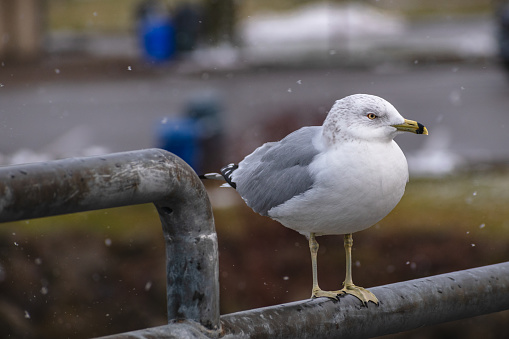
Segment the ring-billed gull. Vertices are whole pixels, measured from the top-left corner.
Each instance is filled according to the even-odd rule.
[[[393,138],[401,132],[412,132],[418,134],[428,134],[427,129],[421,124],[411,120],[404,119],[390,103],[380,97],[364,94],[356,94],[337,100],[329,112],[322,126],[304,127],[290,134],[280,141],[265,143],[237,165],[231,164],[221,170],[222,175],[229,185],[237,190],[248,206],[261,215],[267,216],[308,237],[312,261],[312,272],[313,278],[312,297],[327,297],[336,299],[345,294],[355,295],[365,306],[370,301],[378,305],[378,299],[369,291],[353,284],[351,270],[352,233],[368,228],[382,219],[395,207],[402,197],[408,178],[408,168],[405,156]],[[344,245],[346,253],[346,276],[342,289],[335,291],[324,291],[318,286],[317,269],[317,258],[318,246],[316,235],[344,235]],[[205,178],[217,178],[219,175],[209,174]]]

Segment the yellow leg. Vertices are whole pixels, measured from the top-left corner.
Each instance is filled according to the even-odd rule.
[[[312,268],[312,274],[313,280],[312,293],[311,297],[313,298],[322,297],[326,297],[331,298],[337,300],[339,296],[338,291],[333,292],[321,290],[318,284],[317,271],[317,253],[319,248],[319,244],[316,240],[314,233],[311,233],[309,239],[309,246],[311,254]]]
[[[350,294],[356,297],[363,302],[364,306],[370,301],[378,305],[379,302],[375,295],[369,291],[361,287],[355,286],[353,283],[352,277],[351,262],[352,262],[351,255],[351,250],[353,245],[353,241],[352,234],[346,234],[344,237],[344,244],[346,256],[346,275],[345,280],[343,284],[344,288],[337,292],[344,294]]]
[[[369,301],[370,301],[378,305],[379,302],[375,295],[366,289],[354,285],[352,280],[351,251],[353,244],[352,234],[346,234],[344,237],[344,243],[346,258],[346,276],[343,285],[343,289],[335,291],[325,291],[320,288],[318,284],[317,269],[317,254],[319,246],[314,233],[311,233],[309,239],[309,245],[311,254],[312,266],[313,287],[312,288],[312,298],[323,297],[327,297],[333,299],[339,299],[340,295],[350,294],[358,298],[366,307]]]

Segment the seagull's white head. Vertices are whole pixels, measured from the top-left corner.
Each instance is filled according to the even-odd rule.
[[[382,98],[373,95],[363,94],[355,94],[336,101],[324,122],[323,127],[323,136],[330,145],[343,141],[368,140],[372,141],[376,140],[388,142],[392,140],[398,134],[405,131],[421,134],[428,134],[426,129],[423,125],[411,120],[404,119],[394,106]]]

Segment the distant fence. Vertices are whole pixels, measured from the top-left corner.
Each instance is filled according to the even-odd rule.
[[[179,158],[168,152],[155,149],[84,158],[77,158],[5,167],[0,167],[0,222],[12,221],[152,202],[156,207],[162,223],[167,255],[167,301],[168,325],[109,336],[104,338],[307,338],[333,337],[362,338],[399,332],[425,326],[509,309],[509,262],[372,288],[370,290],[380,299],[380,306],[363,307],[355,297],[346,296],[339,301],[323,299],[308,300],[219,316],[218,252],[217,240],[210,203],[204,187],[194,171]]]

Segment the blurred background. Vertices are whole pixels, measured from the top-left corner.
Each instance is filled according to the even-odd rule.
[[[503,1],[475,0],[268,1],[200,0],[0,0],[0,166],[155,147],[165,148],[184,158],[198,173],[217,171],[224,163],[237,162],[264,142],[277,140],[303,125],[320,125],[335,100],[354,93],[370,93],[387,99],[407,118],[421,122],[431,131],[429,136],[402,135],[396,139],[408,158],[412,177],[402,201],[390,215],[375,226],[354,236],[353,274],[358,285],[370,287],[501,262],[509,260],[509,149],[508,145],[509,101],[509,6]],[[164,241],[154,206],[143,205],[4,224],[0,226],[0,338],[85,338],[166,324]],[[207,182],[219,239],[222,314],[309,298],[311,286],[311,269],[307,239],[251,211],[233,191]],[[509,311],[388,336],[392,338],[500,338],[509,335]],[[320,237],[319,274],[322,289],[338,289],[344,278],[344,254],[342,237]]]

